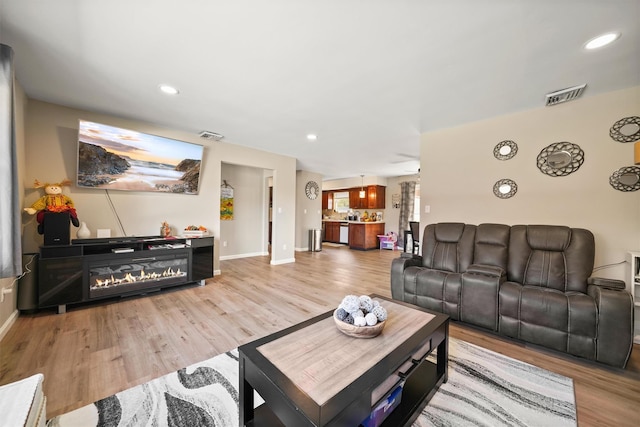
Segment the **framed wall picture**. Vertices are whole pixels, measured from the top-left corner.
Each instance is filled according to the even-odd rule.
[[[226,180],[223,180],[223,185],[221,186],[220,215],[220,220],[233,220],[234,210],[233,201],[234,203],[234,191],[233,187],[228,184]]]

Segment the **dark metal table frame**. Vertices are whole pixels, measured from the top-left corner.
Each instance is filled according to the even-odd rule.
[[[429,339],[431,344],[427,355],[437,348],[436,364],[422,358],[414,362],[407,371],[400,405],[391,414],[381,426],[410,426],[443,382],[448,379],[448,342],[449,316],[431,311],[409,304],[376,295],[371,295],[414,309],[429,313],[436,316],[356,380],[321,407],[294,384],[259,351],[258,347],[332,316],[333,310],[301,323],[239,347],[239,410],[240,426],[272,426],[276,425],[293,426],[356,426],[371,413],[371,391],[385,379],[395,372]],[[254,389],[266,401],[254,410]]]

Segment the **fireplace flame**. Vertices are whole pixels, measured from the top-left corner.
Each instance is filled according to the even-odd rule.
[[[118,278],[112,274],[107,278],[96,278],[92,287],[92,289],[103,288],[147,281],[159,280],[168,278],[183,277],[188,274],[179,268],[175,270],[170,267],[159,273],[155,272],[147,273],[142,268],[137,274],[129,272],[122,277]]]

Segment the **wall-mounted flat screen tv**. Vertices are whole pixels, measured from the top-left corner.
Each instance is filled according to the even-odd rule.
[[[200,171],[203,154],[203,146],[186,142],[87,121],[80,120],[79,125],[77,172],[77,186],[104,189],[192,194],[198,194]]]

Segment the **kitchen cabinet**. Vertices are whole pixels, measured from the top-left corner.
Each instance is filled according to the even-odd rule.
[[[377,185],[367,186],[367,209],[385,209],[385,187]]]
[[[359,196],[360,189],[358,188],[354,188],[356,189],[350,189],[349,192],[349,208],[352,209],[359,209],[366,208],[366,198],[361,199]]]
[[[364,250],[373,249],[378,249],[379,247],[378,235],[382,235],[385,234],[385,223],[373,222],[369,223],[365,222],[360,223],[350,223],[349,228],[349,247],[352,249]]]
[[[324,223],[325,227],[325,234],[324,241],[336,243],[339,243],[340,239],[340,222],[334,221],[327,221]]]
[[[333,209],[333,192],[329,191],[323,191],[322,194],[322,209],[324,210]]]
[[[371,185],[364,188],[365,194],[365,198],[360,198],[359,195],[361,188],[353,188],[349,190],[349,207],[352,209],[385,209],[385,191],[386,187],[377,185]]]

